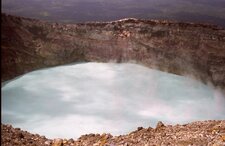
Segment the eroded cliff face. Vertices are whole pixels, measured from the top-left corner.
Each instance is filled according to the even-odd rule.
[[[98,23],[70,24],[49,23],[41,21],[2,14],[1,30],[2,30],[1,38],[2,44],[2,81],[4,81],[33,70],[46,67],[70,63],[80,61],[91,61],[106,62],[111,61],[122,62],[135,61],[149,67],[177,74],[193,76],[205,82],[209,81],[225,90],[225,29],[214,26],[199,24],[182,23],[162,21],[127,19],[112,22]]]

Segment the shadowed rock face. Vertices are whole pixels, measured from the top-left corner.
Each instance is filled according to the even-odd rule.
[[[33,70],[46,67],[70,63],[80,61],[89,61],[106,62],[110,61],[123,62],[127,62],[133,60],[146,66],[173,73],[183,75],[188,75],[193,76],[205,82],[209,81],[223,89],[225,88],[225,30],[219,27],[201,24],[196,24],[172,22],[165,21],[147,20],[127,19],[111,22],[100,23],[64,24],[52,23],[2,14],[1,30],[2,52],[2,81],[4,81]]]

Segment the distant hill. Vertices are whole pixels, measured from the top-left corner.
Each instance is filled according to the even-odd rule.
[[[95,0],[2,0],[2,12],[15,15],[45,20],[52,21],[68,23],[80,22],[95,21],[111,21],[124,18],[130,17],[142,19],[164,19],[173,20],[194,22],[203,23],[207,23],[216,24],[225,27],[225,0],[159,0]]]

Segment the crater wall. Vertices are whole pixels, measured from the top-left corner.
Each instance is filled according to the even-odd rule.
[[[2,82],[36,69],[81,61],[86,61],[109,62],[107,61],[124,62],[135,61],[146,66],[164,71],[181,75],[189,75],[201,80],[206,83],[210,82],[224,90],[225,88],[225,29],[211,25],[173,22],[167,21],[128,19],[101,23],[97,22],[73,24],[66,24],[52,23],[31,19],[2,14],[1,20],[1,34],[2,72]]]

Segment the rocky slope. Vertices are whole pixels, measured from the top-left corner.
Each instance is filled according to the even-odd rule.
[[[127,62],[132,60],[152,68],[156,68],[160,70],[182,75],[189,75],[206,82],[210,81],[215,85],[225,89],[225,30],[216,26],[164,21],[127,19],[111,22],[100,23],[66,24],[51,23],[30,19],[2,14],[1,21],[1,26],[2,72],[2,81],[8,80],[25,73],[36,69],[79,61],[93,61],[106,62],[110,61],[123,62]]]
[[[84,135],[77,139],[48,139],[45,137],[37,134],[33,134],[23,131],[18,128],[14,128],[9,125],[1,125],[1,130],[2,134],[1,139],[1,145],[4,146],[20,145],[27,146],[63,146],[134,146],[159,146],[157,145],[166,146],[176,146],[207,146],[225,146],[225,120],[222,121],[214,121],[194,122],[189,124],[181,125],[174,125],[176,126],[168,125],[166,126],[161,122],[158,123],[156,128],[144,128],[140,127],[135,131],[131,132],[130,134],[117,136],[113,136],[109,134],[90,134]],[[75,130],[74,128],[70,130]]]

